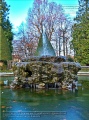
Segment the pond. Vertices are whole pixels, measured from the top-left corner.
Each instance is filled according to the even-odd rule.
[[[55,120],[88,120],[89,116],[89,88],[78,87],[78,89],[70,90],[51,89],[35,89],[37,90],[31,89],[11,89],[7,88],[4,86],[3,85],[0,89],[1,89],[1,120],[50,120],[48,119]],[[12,77],[11,80],[13,79]]]

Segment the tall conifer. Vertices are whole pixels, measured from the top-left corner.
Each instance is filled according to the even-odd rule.
[[[73,47],[76,60],[82,64],[84,64],[89,65],[89,0],[79,0],[79,5],[78,12],[76,14],[75,23],[72,28],[72,36],[73,38],[72,43]]]
[[[14,35],[13,34],[11,31],[11,26],[8,16],[9,7],[6,3],[5,0],[0,0],[0,61],[4,61],[11,60],[12,56],[11,51],[12,53],[12,37],[10,37]]]

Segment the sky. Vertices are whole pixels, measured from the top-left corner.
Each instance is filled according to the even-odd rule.
[[[27,13],[28,13],[28,9],[32,7],[33,5],[34,0],[5,0],[8,5],[10,5],[9,18],[12,24],[14,29],[15,29],[19,26],[20,26],[21,23],[26,21]],[[56,2],[57,4],[61,4],[62,5],[64,9],[66,14],[69,14],[72,18],[75,17],[78,6],[78,0],[48,0],[48,2]]]

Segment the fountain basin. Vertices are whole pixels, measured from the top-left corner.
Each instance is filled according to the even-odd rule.
[[[47,83],[51,84],[51,83],[55,84],[54,83],[60,84],[62,85],[66,83],[67,84],[71,82],[73,82],[73,80],[77,80],[77,74],[80,69],[81,69],[81,65],[79,63],[73,62],[66,62],[66,61],[65,57],[59,56],[61,57],[44,56],[46,57],[42,56],[44,57],[32,57],[26,60],[23,60],[23,62],[17,63],[14,67],[13,65],[14,72],[14,76],[16,76],[16,81],[15,79],[14,84],[19,85],[22,87],[24,84],[28,84],[28,86],[32,84],[39,84],[37,85],[44,83],[45,86]]]

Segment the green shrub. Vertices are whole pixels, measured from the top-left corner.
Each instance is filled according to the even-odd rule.
[[[74,58],[73,60],[72,56],[68,55],[67,58],[68,61],[70,62],[74,62]]]

